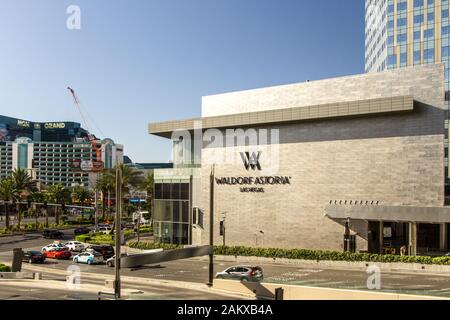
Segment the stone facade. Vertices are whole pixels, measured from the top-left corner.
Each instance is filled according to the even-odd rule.
[[[306,82],[280,86],[202,97],[202,117],[207,117],[249,112],[262,111],[322,104],[353,101],[405,95],[413,95],[415,100],[440,108],[444,108],[443,98],[445,94],[444,64],[418,66],[390,71]]]
[[[429,136],[384,138],[286,144],[280,145],[280,163],[278,175],[291,177],[291,185],[264,186],[265,193],[241,193],[239,185],[215,185],[215,222],[218,227],[222,212],[226,212],[226,232],[227,244],[255,246],[341,250],[344,227],[324,216],[325,208],[331,200],[378,201],[385,205],[442,206],[444,201],[444,166],[444,140],[442,134]],[[257,172],[247,171],[242,164],[238,165],[216,165],[216,177],[240,177],[259,176]],[[205,165],[202,169],[202,208],[209,208],[209,179],[210,167]],[[358,249],[366,249],[367,228],[363,225],[353,225],[359,236]],[[202,243],[208,243],[209,210],[206,209],[204,232],[202,238]],[[218,150],[204,149],[202,157],[206,158]],[[216,230],[216,243],[221,243],[222,239]],[[242,150],[238,147],[231,151],[238,153]],[[260,164],[264,166],[264,153]]]

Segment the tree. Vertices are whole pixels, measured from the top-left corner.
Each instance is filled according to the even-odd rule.
[[[92,199],[92,193],[86,188],[82,186],[77,186],[73,188],[72,192],[72,196],[76,202],[77,202],[81,205],[80,206],[84,207],[86,203],[87,202]]]
[[[45,199],[45,195],[42,193],[38,191],[33,191],[29,194],[28,198],[28,202],[43,203]],[[36,228],[38,228],[38,213],[37,207],[35,211],[34,209],[34,213]]]
[[[152,220],[151,225],[153,225],[153,221],[152,206],[153,200],[154,180],[154,175],[153,173],[149,173],[144,179],[141,185],[141,189],[147,192],[147,203],[146,207],[148,212],[149,212],[149,217],[144,217],[147,221],[148,219]]]
[[[70,190],[63,185],[61,184],[55,184],[57,185],[52,185],[48,188],[47,193],[49,199],[55,203],[60,205],[63,209],[67,203],[70,202],[71,198],[71,194]],[[58,225],[60,221],[60,211],[59,207],[56,207],[55,214],[55,218],[57,226]]]
[[[5,226],[8,230],[10,226],[9,221],[9,212],[10,208],[9,203],[12,202],[16,201],[19,197],[19,192],[15,189],[15,185],[12,179],[5,179],[0,182],[0,198],[4,201],[5,219]]]
[[[103,220],[105,220],[106,208],[107,194],[113,192],[114,192],[115,184],[115,175],[114,177],[109,174],[105,173],[102,173],[99,178],[96,185],[96,189],[101,192],[102,196],[102,216]]]
[[[15,189],[19,195],[18,199],[12,201],[21,200],[26,200],[28,196],[36,187],[36,183],[28,173],[26,170],[18,168],[20,169],[16,169],[12,172],[11,179]],[[20,229],[21,221],[21,205],[17,203],[17,218],[18,222],[17,224]]]
[[[116,195],[116,202],[119,201],[123,204],[126,197],[130,192],[133,188],[138,188],[142,185],[143,181],[143,172],[139,171],[134,168],[127,166],[121,162],[121,164],[117,164],[114,168],[109,170],[105,172],[105,175],[114,182],[114,190],[116,187],[116,173],[117,169],[120,169],[122,173],[122,177],[121,181],[119,181],[122,193],[122,199],[117,199]],[[113,226],[114,231],[116,221],[115,219]]]

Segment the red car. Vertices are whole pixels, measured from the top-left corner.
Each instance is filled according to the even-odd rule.
[[[59,248],[55,248],[55,249],[48,251],[43,252],[46,258],[53,259],[70,259],[72,255],[67,249]]]

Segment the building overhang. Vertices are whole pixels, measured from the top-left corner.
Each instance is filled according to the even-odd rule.
[[[400,222],[431,223],[431,224],[450,223],[450,207],[426,207],[404,206],[389,206],[367,205],[337,205],[331,204],[325,210],[325,216],[333,220],[344,220],[349,219],[371,221]]]
[[[215,128],[219,129],[224,128],[235,128],[277,124],[298,122],[311,120],[330,119],[344,117],[359,116],[412,111],[414,108],[414,101],[412,96],[397,96],[393,97],[352,101],[318,105],[306,106],[296,108],[276,109],[265,111],[219,116],[153,123],[149,123],[149,134],[170,138],[173,132],[180,130],[186,130],[190,131],[198,128],[205,129]]]

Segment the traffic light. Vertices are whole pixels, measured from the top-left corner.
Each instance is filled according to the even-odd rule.
[[[224,234],[224,230],[225,226],[224,224],[224,220],[221,220],[220,223],[220,236],[223,236]]]

